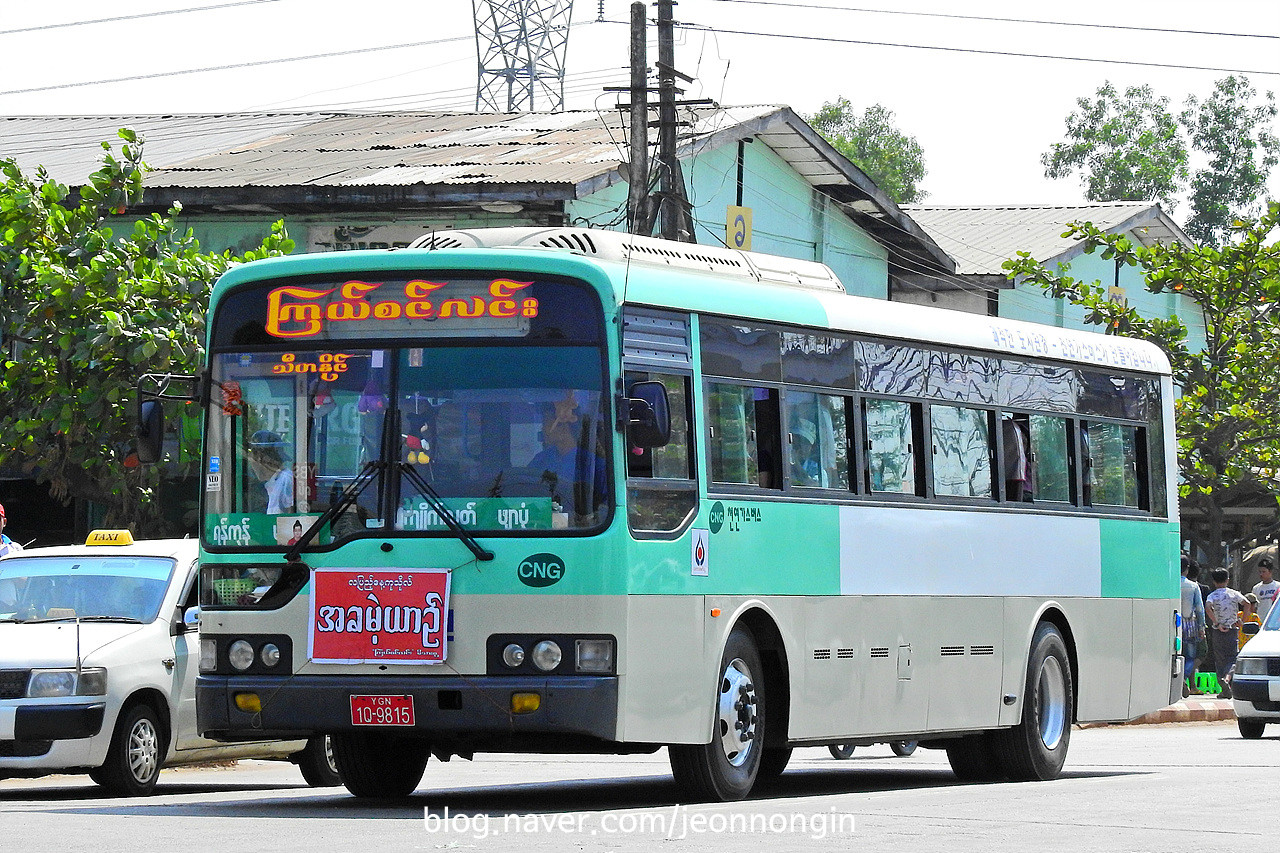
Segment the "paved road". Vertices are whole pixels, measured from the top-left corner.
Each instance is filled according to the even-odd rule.
[[[390,804],[367,803],[350,798],[343,789],[306,789],[294,766],[242,761],[237,768],[167,769],[151,799],[103,799],[85,776],[0,781],[0,834],[4,848],[36,853],[88,848],[98,853],[167,847],[186,851],[275,850],[336,851],[447,849],[510,851],[614,850],[739,851],[748,843],[768,851],[862,848],[877,851],[1165,851],[1270,848],[1274,838],[1257,811],[1269,809],[1280,763],[1280,736],[1244,742],[1232,722],[1176,724],[1074,730],[1067,770],[1061,780],[1036,784],[960,784],[954,779],[941,752],[921,750],[909,758],[894,757],[886,746],[859,748],[850,761],[836,762],[822,749],[800,750],[779,783],[742,804],[678,806],[663,752],[652,756],[482,756],[475,762],[432,763],[413,798]],[[1199,791],[1201,811],[1224,816],[1208,825],[1187,815],[1191,791]]]

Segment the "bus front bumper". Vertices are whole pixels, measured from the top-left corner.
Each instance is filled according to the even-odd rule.
[[[378,730],[409,735],[483,736],[524,735],[581,736],[609,741],[616,739],[619,679],[615,676],[568,676],[551,678],[535,676],[305,676],[279,677],[202,675],[197,678],[197,723],[202,736],[223,740],[297,737],[301,734]],[[413,726],[359,726],[353,725],[352,696],[413,696]],[[517,713],[512,710],[512,695],[533,693],[539,696],[538,710]],[[257,694],[262,711],[248,712],[236,707],[238,694]]]

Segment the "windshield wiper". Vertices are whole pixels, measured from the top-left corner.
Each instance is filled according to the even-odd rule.
[[[143,624],[142,620],[133,617],[121,616],[95,615],[78,617],[80,622],[107,622],[118,623]]]
[[[385,469],[386,463],[380,460],[371,460],[366,462],[358,474],[339,494],[338,499],[322,514],[313,520],[296,542],[284,555],[284,559],[290,563],[298,562],[302,552],[322,529],[325,524],[334,520],[353,504],[366,487]]]
[[[443,521],[448,528],[473,554],[479,561],[490,561],[494,559],[494,553],[481,546],[475,539],[458,521],[452,510],[446,506],[440,496],[410,463],[401,460],[396,466],[404,475],[421,493],[431,507]]]

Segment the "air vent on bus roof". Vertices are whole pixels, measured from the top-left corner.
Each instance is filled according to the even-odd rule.
[[[601,229],[514,227],[502,227],[436,232],[419,238],[410,244],[410,248],[428,249],[475,248],[516,248],[535,247],[565,251],[620,263],[640,264],[742,277],[778,285],[844,292],[844,287],[829,267],[819,262],[740,251],[723,247],[691,244],[633,235]]]

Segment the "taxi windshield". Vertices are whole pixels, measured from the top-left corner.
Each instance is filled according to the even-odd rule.
[[[176,562],[171,558],[73,555],[56,557],[18,556],[0,560],[0,620],[26,622],[67,620],[136,622],[149,623],[157,617]]]

